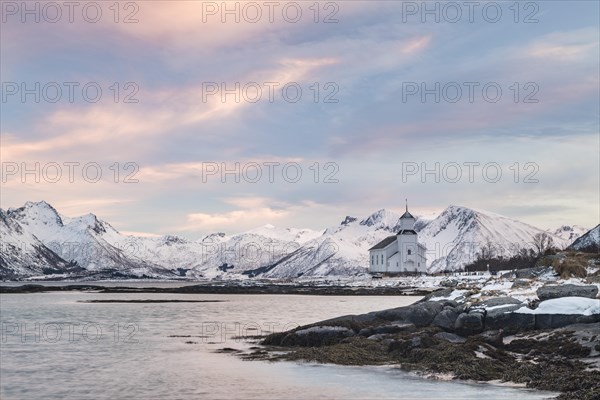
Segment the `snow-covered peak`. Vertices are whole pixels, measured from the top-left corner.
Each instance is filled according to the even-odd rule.
[[[301,244],[313,239],[322,235],[323,231],[317,231],[310,229],[286,228],[279,228],[267,223],[266,225],[256,228],[242,234],[240,235],[256,235],[275,240],[300,243]]]
[[[563,225],[558,228],[550,232],[554,235],[559,237],[564,240],[571,243],[584,234],[589,230],[578,225]]]
[[[63,226],[63,222],[59,214],[51,205],[44,201],[36,202],[27,201],[22,208],[12,208],[8,210],[8,215],[22,223],[29,225],[31,224],[48,226],[53,227],[59,227]]]
[[[378,228],[387,227],[394,227],[398,225],[400,217],[397,213],[383,209],[381,209],[361,221],[360,220],[360,225]]]
[[[356,221],[357,219],[356,217],[346,216],[344,220],[345,221],[342,221],[340,225],[347,225],[351,223]]]

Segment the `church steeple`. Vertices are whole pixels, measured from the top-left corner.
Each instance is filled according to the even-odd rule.
[[[416,232],[414,232],[414,225],[416,221],[416,220],[408,210],[407,198],[406,200],[405,198],[405,213],[401,216],[400,221],[400,232],[397,234],[407,233],[416,234]]]
[[[407,199],[405,199],[405,213],[401,216],[401,220],[402,219],[408,218],[415,219],[409,212],[408,210]]]

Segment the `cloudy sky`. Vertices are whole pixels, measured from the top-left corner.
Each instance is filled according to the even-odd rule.
[[[494,211],[545,228],[574,223],[589,228],[599,223],[599,107],[599,3],[590,1],[478,2],[472,8],[462,3],[400,1],[270,2],[137,1],[133,2],[78,2],[71,9],[61,3],[30,2],[27,11],[21,2],[2,1],[1,48],[0,60],[2,88],[1,111],[2,208],[17,207],[28,201],[46,200],[69,217],[92,211],[122,231],[150,234],[172,233],[195,239],[210,231],[239,232],[264,224],[316,228],[337,224],[347,215],[362,217],[382,208],[402,210],[405,197],[416,214],[431,215],[453,204]]]

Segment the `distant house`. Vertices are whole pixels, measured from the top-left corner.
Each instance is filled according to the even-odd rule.
[[[369,249],[370,261],[370,272],[376,274],[381,273],[388,274],[417,273],[426,273],[426,247],[418,242],[418,235],[414,228],[416,220],[409,212],[406,205],[406,212],[400,217],[400,230],[396,235],[387,237]]]

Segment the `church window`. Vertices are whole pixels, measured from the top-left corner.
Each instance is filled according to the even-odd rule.
[[[408,249],[408,255],[411,255],[411,249]]]

